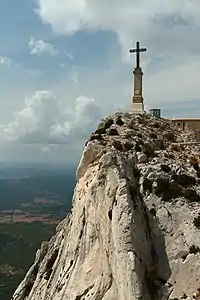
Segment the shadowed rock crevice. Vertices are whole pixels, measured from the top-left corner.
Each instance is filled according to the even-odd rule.
[[[53,270],[53,268],[52,270],[54,264],[56,260],[58,255],[59,249],[58,249],[54,250],[54,251],[50,258],[47,262],[45,268],[45,273],[44,277],[47,281],[49,279]]]
[[[139,198],[141,202],[142,206],[142,210],[144,215],[143,220],[144,220],[146,237],[149,246],[150,258],[149,260],[145,262],[144,269],[144,280],[142,281],[143,285],[143,290],[142,295],[145,295],[146,291],[150,295],[150,299],[154,300],[157,299],[161,299],[164,290],[165,294],[169,293],[167,286],[165,286],[167,282],[171,275],[171,270],[166,251],[165,240],[164,233],[160,229],[153,215],[149,210],[142,196],[141,193]]]
[[[31,291],[33,286],[36,279],[36,278],[39,268],[38,266],[34,266],[29,276],[28,277],[22,293],[21,299],[24,300],[28,297]]]

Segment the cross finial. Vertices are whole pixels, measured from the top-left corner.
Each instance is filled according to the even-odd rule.
[[[136,68],[139,68],[140,66],[140,52],[145,52],[148,50],[145,48],[140,48],[140,45],[139,40],[136,44],[136,49],[130,49],[129,52],[132,53],[136,53]]]

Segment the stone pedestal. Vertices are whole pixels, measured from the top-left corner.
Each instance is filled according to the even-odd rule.
[[[141,69],[142,68],[139,67],[135,68],[135,69],[133,73],[134,75],[134,87],[132,100],[133,104],[133,113],[138,114],[144,113],[144,106],[142,94],[142,78],[143,74]]]

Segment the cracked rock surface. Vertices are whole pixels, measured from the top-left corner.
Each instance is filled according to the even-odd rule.
[[[12,300],[120,300],[140,299],[144,300],[163,299],[178,299],[182,297],[192,297],[193,293],[200,287],[200,200],[199,135],[195,133],[178,131],[168,120],[158,119],[148,115],[135,116],[127,113],[117,113],[102,122],[87,142],[77,171],[77,183],[74,193],[72,210],[65,219],[58,225],[56,235],[48,242],[43,243],[41,249],[37,252],[35,261],[13,296]]]

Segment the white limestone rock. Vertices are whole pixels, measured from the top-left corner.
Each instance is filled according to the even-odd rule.
[[[106,126],[105,133],[103,124],[97,140],[92,140],[87,144],[77,171],[77,183],[73,199],[73,207],[66,219],[61,222],[57,228],[57,233],[48,244],[43,244],[42,250],[37,253],[35,262],[14,294],[11,300],[120,300],[141,299],[145,300],[162,299],[179,299],[184,293],[190,298],[200,285],[200,204],[198,196],[199,190],[198,174],[188,162],[188,157],[191,153],[191,147],[179,151],[171,149],[170,139],[180,141],[188,139],[185,133],[177,132],[167,120],[159,120],[147,115],[139,116],[118,113],[113,117],[113,123],[109,118],[110,126],[122,116],[123,122],[118,121],[117,130],[120,136],[108,136],[107,131],[109,124],[105,122]],[[146,142],[150,148],[155,150],[155,156],[149,156],[147,161],[137,165],[136,150]],[[186,174],[191,181],[189,185],[178,179],[182,173]],[[127,147],[127,139],[133,147]]]

